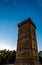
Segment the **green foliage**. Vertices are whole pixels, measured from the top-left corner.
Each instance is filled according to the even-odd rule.
[[[16,51],[15,50],[11,51],[4,49],[6,50],[1,50],[0,53],[0,64],[13,64],[15,62],[16,56]]]
[[[42,51],[40,51],[39,54],[39,60],[42,65]]]

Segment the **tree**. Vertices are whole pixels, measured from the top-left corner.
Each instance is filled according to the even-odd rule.
[[[0,53],[0,64],[11,64],[15,62],[16,56],[16,51],[15,50],[11,51],[4,49],[6,50],[1,50]]]
[[[42,51],[40,51],[39,54],[39,60],[42,65]]]

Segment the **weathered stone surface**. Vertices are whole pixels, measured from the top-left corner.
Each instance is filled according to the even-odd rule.
[[[38,52],[37,46],[36,35],[36,27],[30,18],[29,18],[23,22],[19,24],[18,25],[18,40],[17,47],[16,60],[14,65],[40,65],[39,61]]]

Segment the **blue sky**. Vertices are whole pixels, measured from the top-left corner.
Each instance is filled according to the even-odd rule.
[[[38,48],[39,51],[42,50],[42,0],[0,0],[0,51],[2,49],[6,49],[4,48],[8,49],[13,50],[17,48],[17,40],[18,36],[17,38],[18,34],[18,29],[17,24],[26,19],[29,17],[31,17],[31,18],[35,24],[37,28],[36,31],[37,40]]]

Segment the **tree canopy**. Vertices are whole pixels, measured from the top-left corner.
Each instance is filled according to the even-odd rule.
[[[13,64],[15,61],[16,55],[16,51],[15,50],[11,51],[4,49],[6,50],[1,50],[0,53],[0,64]]]

